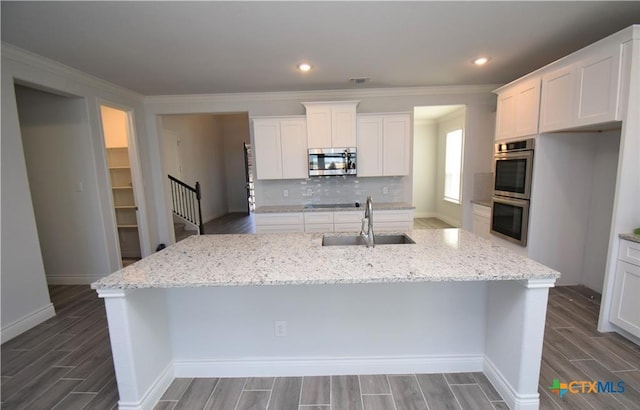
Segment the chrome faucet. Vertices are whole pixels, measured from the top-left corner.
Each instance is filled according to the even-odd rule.
[[[362,223],[360,235],[365,241],[367,247],[375,247],[374,239],[373,224],[373,216],[372,218],[373,210],[372,200],[371,196],[367,196],[364,218],[362,219]],[[367,220],[367,230],[365,233],[365,220]]]

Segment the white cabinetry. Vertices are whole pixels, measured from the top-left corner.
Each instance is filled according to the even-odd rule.
[[[364,115],[358,116],[358,139],[357,150],[358,160],[357,165],[358,176],[366,177],[375,176],[395,176],[408,175],[410,168],[411,138],[411,115],[404,114]]]
[[[356,107],[359,101],[345,101],[341,102],[309,102],[301,103],[306,107],[307,128],[308,148],[347,148],[356,146]]]
[[[568,64],[543,75],[540,115],[540,132],[549,132],[582,127],[620,120],[619,114],[621,45],[605,47],[600,50],[591,50],[575,63]]]
[[[302,212],[285,212],[283,213],[256,213],[255,218],[256,234],[268,233],[304,232],[304,220]]]
[[[304,212],[304,232],[334,232],[334,212]]]
[[[635,336],[640,337],[640,291],[640,243],[630,242],[632,241],[621,240],[615,275],[615,280],[611,310],[610,315],[610,321]]]
[[[503,140],[538,134],[538,123],[540,100],[540,76],[526,79],[503,88],[498,91],[498,96],[496,120],[496,140]]]
[[[254,128],[254,149],[256,165],[256,179],[303,179],[308,177],[306,123],[305,118],[262,118],[253,120]]]
[[[473,203],[473,233],[477,235],[486,239],[490,239],[490,229],[491,207],[477,204]]]
[[[364,216],[364,211],[343,211],[339,212],[334,212],[334,232],[359,232],[362,227],[362,220]]]
[[[375,210],[374,206],[373,219],[373,224],[374,232],[386,232],[384,231],[405,232],[413,229],[413,225],[414,209],[395,210]]]

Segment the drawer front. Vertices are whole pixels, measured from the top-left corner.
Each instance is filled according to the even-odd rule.
[[[361,229],[361,222],[351,222],[337,223],[337,221],[334,225],[334,231],[337,232],[359,232]]]
[[[625,240],[621,240],[619,252],[618,259],[635,265],[640,266],[640,243],[633,242]]]
[[[255,214],[255,221],[256,225],[294,225],[298,224],[301,225],[304,223],[303,216],[302,212],[294,212],[292,213],[263,213]]]
[[[413,222],[402,221],[388,222],[381,222],[374,219],[374,224],[373,226],[374,232],[406,232],[412,230],[413,226]]]
[[[332,224],[324,224],[320,223],[318,224],[313,223],[309,224],[305,224],[304,231],[307,233],[326,233],[333,232],[334,230],[334,225]]]
[[[374,225],[379,222],[413,222],[413,210],[382,211],[376,211],[374,207],[373,217]]]
[[[334,220],[334,212],[304,212],[304,220],[305,224],[319,224],[323,223],[328,224],[333,224]]]
[[[490,207],[476,204],[473,204],[473,214],[482,217],[486,218],[490,218],[491,216],[491,209]]]
[[[338,224],[339,223],[360,223],[364,215],[364,211],[346,211],[342,212],[334,212],[334,223]],[[375,211],[374,216],[375,218]]]

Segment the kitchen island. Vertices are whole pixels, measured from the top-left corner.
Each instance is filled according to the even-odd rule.
[[[416,244],[391,245],[322,247],[322,234],[235,235],[196,236],[183,240],[91,285],[105,299],[121,409],[151,408],[175,377],[218,377],[398,373],[484,372],[511,408],[528,409],[538,408],[538,381],[548,290],[560,274],[460,229],[439,230],[416,230],[408,233]]]

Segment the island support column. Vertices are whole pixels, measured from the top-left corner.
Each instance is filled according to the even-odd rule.
[[[119,410],[151,409],[171,383],[174,377],[170,335],[167,317],[166,295],[164,289],[97,289],[98,295],[105,300],[111,346],[119,395]]]
[[[487,315],[484,372],[512,410],[534,410],[539,408],[538,386],[549,288],[554,286],[555,279],[541,279],[537,280],[513,281],[497,281],[488,283],[487,302]]]

